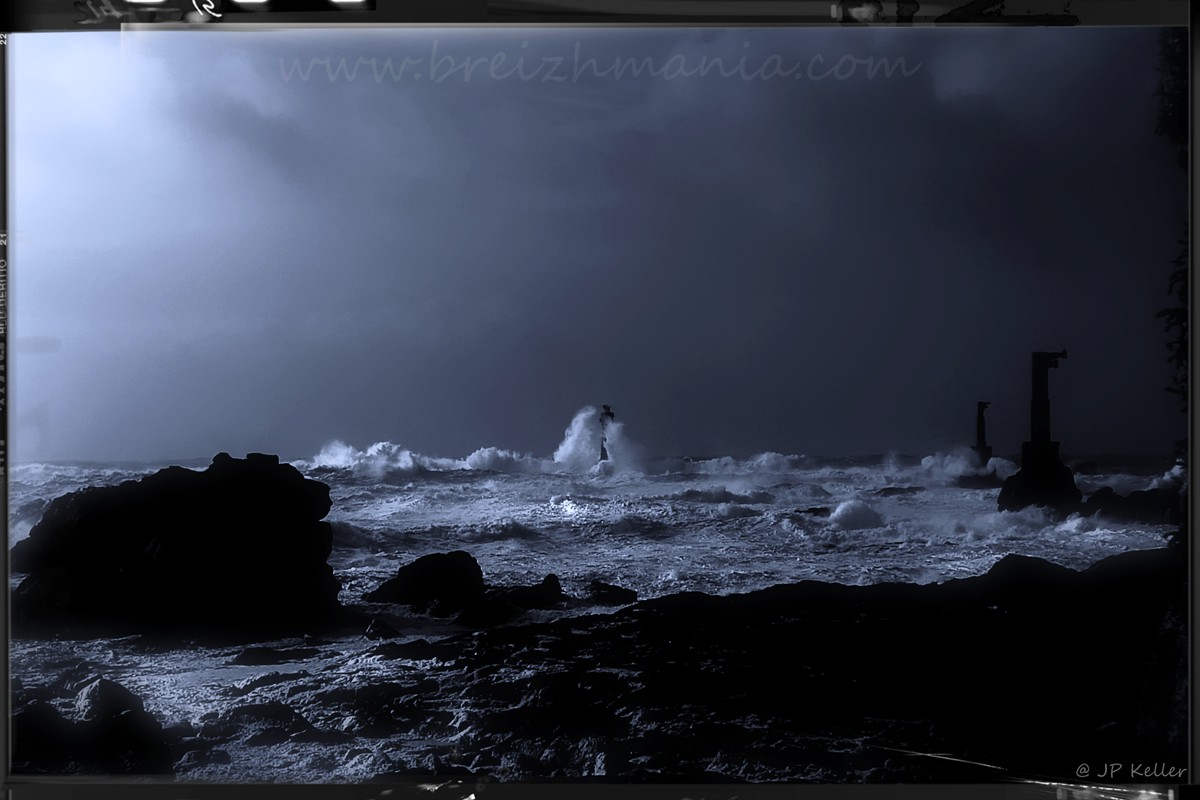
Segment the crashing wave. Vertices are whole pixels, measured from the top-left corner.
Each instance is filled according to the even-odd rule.
[[[861,500],[852,500],[841,503],[832,513],[829,519],[833,527],[843,531],[871,529],[884,526],[882,517],[873,509]]]

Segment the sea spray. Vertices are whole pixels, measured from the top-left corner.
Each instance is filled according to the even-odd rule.
[[[354,474],[378,479],[390,474],[411,474],[429,471],[440,471],[466,468],[465,463],[455,459],[435,458],[418,454],[393,442],[377,442],[364,451],[360,450],[339,440],[335,440],[326,445],[310,462],[296,462],[300,467],[351,470]]]
[[[858,530],[881,527],[883,523],[881,516],[872,508],[860,500],[855,499],[841,503],[832,513],[830,517],[830,523],[839,530]]]
[[[585,473],[599,460],[602,438],[602,433],[599,412],[594,406],[587,406],[578,411],[565,431],[563,439],[554,453],[554,461],[567,471]]]
[[[993,456],[983,468],[978,467],[978,457],[967,448],[959,448],[948,454],[939,452],[934,455],[924,457],[921,461],[920,471],[924,480],[939,483],[951,483],[961,477],[985,475],[991,472],[1000,478],[1005,478],[1017,471],[1017,465],[1006,459]]]
[[[642,472],[643,458],[639,447],[626,435],[623,423],[612,420],[602,427],[599,412],[595,406],[587,406],[578,411],[565,431],[563,440],[555,451],[553,459],[560,468],[570,472],[597,475],[608,475],[618,472]],[[600,460],[602,442],[609,458],[605,461]]]
[[[626,432],[624,424],[620,422],[612,421],[605,428],[605,441],[609,460],[617,472],[644,472],[644,455],[640,447]]]

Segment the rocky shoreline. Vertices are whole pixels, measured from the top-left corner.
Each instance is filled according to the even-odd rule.
[[[202,713],[166,712],[155,695],[130,691],[95,661],[80,657],[38,665],[14,661],[14,770],[15,774],[148,774],[200,780],[382,780],[423,775],[469,775],[493,781],[564,780],[631,782],[989,782],[1021,777],[1071,778],[1077,763],[1129,761],[1186,763],[1187,561],[1183,545],[1111,556],[1079,572],[1035,558],[1008,555],[984,575],[937,584],[838,585],[808,581],[737,595],[677,594],[639,602],[618,586],[593,586],[593,602],[612,602],[613,613],[555,617],[554,610],[582,601],[565,595],[553,576],[531,587],[488,587],[470,554],[459,552],[418,559],[357,604],[271,628],[293,638],[270,639],[259,625],[239,629],[214,643],[211,620],[167,631],[162,609],[140,628],[127,618],[123,638],[101,640],[127,659],[210,660],[245,677],[196,689]],[[43,566],[26,577],[39,591],[16,594],[18,635],[64,648],[102,636],[91,629],[52,628],[76,604],[47,602],[47,573],[64,581],[62,565]],[[419,615],[441,616],[456,634],[428,641],[371,616],[380,603],[403,604]],[[303,575],[319,576],[328,553],[308,546]],[[29,552],[67,534],[48,525],[30,536]],[[45,517],[57,526],[80,501],[51,502]],[[302,584],[328,598],[327,581]],[[14,554],[14,565],[37,566],[32,556]],[[126,574],[110,563],[95,575]],[[306,484],[292,483],[292,491],[313,496]],[[124,550],[136,563],[146,548]],[[260,460],[259,471],[283,469]]]
[[[1081,573],[1024,557],[1007,557],[985,576],[929,586],[895,584],[859,587],[804,582],[725,598],[693,593],[648,600],[609,614],[492,628],[434,641],[368,641],[336,647],[340,669],[321,660],[337,642],[312,638],[284,648],[240,647],[229,662],[263,668],[257,675],[226,687],[221,710],[196,719],[156,720],[143,710],[142,699],[96,676],[39,685],[18,684],[15,694],[15,766],[19,772],[188,774],[230,761],[230,752],[279,750],[315,759],[367,759],[371,777],[468,774],[493,780],[735,781],[993,781],[1016,775],[1069,777],[1067,767],[1084,759],[1130,759],[1184,763],[1186,680],[1186,573],[1176,548],[1114,556]],[[396,739],[430,741],[425,753],[405,759],[389,757]],[[104,686],[108,711],[89,712],[96,686]],[[952,754],[956,762],[912,753]]]

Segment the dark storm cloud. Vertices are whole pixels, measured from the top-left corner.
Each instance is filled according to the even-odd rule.
[[[15,46],[17,195],[16,225],[31,234],[17,249],[14,325],[20,335],[61,337],[63,352],[16,363],[16,405],[50,404],[54,439],[26,457],[185,457],[217,450],[269,449],[304,457],[335,436],[363,445],[386,438],[434,454],[463,455],[484,444],[548,454],[578,406],[611,401],[650,452],[925,452],[970,438],[975,399],[991,399],[995,445],[1011,451],[1025,434],[1029,350],[1068,346],[1073,354],[1054,377],[1056,432],[1074,451],[1165,450],[1176,433],[1157,311],[1183,219],[1185,180],[1154,133],[1156,33],[1148,30],[856,31],[828,30],[556,30],[550,31],[388,31],[135,36],[123,45],[101,36],[55,58],[105,65],[118,115],[94,105],[79,113],[67,66],[46,70],[51,48],[27,37]],[[791,78],[598,76],[617,57],[696,65],[704,58],[759,67],[772,57],[803,67]],[[497,54],[528,71],[557,57],[564,81],[447,72],[468,58],[491,65]],[[303,81],[287,69],[315,57],[361,65],[356,79],[331,81],[320,65]],[[369,68],[421,59],[401,80],[373,80]],[[904,58],[905,70],[868,76],[867,58]],[[58,181],[74,189],[67,200],[44,188]],[[427,72],[434,54],[445,60],[440,81]],[[842,64],[848,77],[812,78]],[[580,55],[598,67],[574,72]]]

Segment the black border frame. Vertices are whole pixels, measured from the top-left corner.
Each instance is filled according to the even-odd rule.
[[[254,784],[227,785],[144,780],[48,778],[9,775],[8,647],[0,663],[0,706],[5,722],[0,727],[0,800],[75,800],[82,798],[149,800],[215,800],[232,794],[272,800],[391,800],[402,797],[516,800],[603,799],[618,793],[625,800],[782,800],[796,796],[839,799],[878,798],[929,799],[977,797],[981,800],[1054,797],[1070,795],[1070,784],[1003,783],[982,785],[700,784],[535,783],[503,784],[430,778],[401,783],[312,785]],[[738,12],[739,0],[650,0],[647,13],[631,13],[632,2],[621,3],[625,13],[600,11],[606,0],[376,0],[374,12],[242,12],[212,24],[162,24],[164,28],[228,29],[247,23],[257,28],[300,23],[320,27],[348,23],[575,25],[747,25],[831,26],[861,24],[828,15],[836,0],[762,0],[754,6],[768,9],[750,15]],[[1004,15],[1000,0],[983,0],[915,3],[902,0],[897,5],[917,8],[911,16],[881,26],[1058,25],[1188,27],[1190,35],[1190,71],[1194,68],[1196,40],[1187,0],[1037,0],[1044,13],[1033,15]],[[8,47],[0,41],[0,240],[0,464],[6,485],[0,503],[7,520],[8,430],[7,377],[9,285],[8,126]],[[9,8],[0,9],[0,34],[82,30],[120,30],[125,23],[160,24],[128,17],[83,25],[72,0],[2,0]],[[1165,799],[1200,797],[1200,786],[1112,787],[1105,796],[1135,798],[1140,790],[1150,790]],[[1194,681],[1189,681],[1189,779],[1195,781],[1198,718]],[[1188,241],[1193,243],[1200,192],[1192,180]],[[1191,87],[1190,132],[1194,140],[1200,91],[1193,80]],[[1195,465],[1196,415],[1189,405],[1189,463]],[[1191,635],[1189,671],[1194,679],[1200,643]],[[1194,580],[1190,585],[1189,631],[1194,627],[1197,597]],[[1190,318],[1194,318],[1198,291],[1194,276],[1190,279],[1191,301]],[[6,592],[1,602],[6,642],[10,628]],[[1195,546],[1190,547],[1192,575],[1196,575],[1200,557]],[[1195,518],[1189,502],[1187,529],[1191,541]],[[1193,148],[1189,147],[1189,180],[1194,176]],[[8,555],[6,547],[0,561],[8,575]],[[1191,364],[1195,364],[1194,341],[1189,343]],[[1188,491],[1195,493],[1194,465]],[[430,780],[442,784],[433,792],[427,787]],[[109,0],[120,10],[126,0]]]

